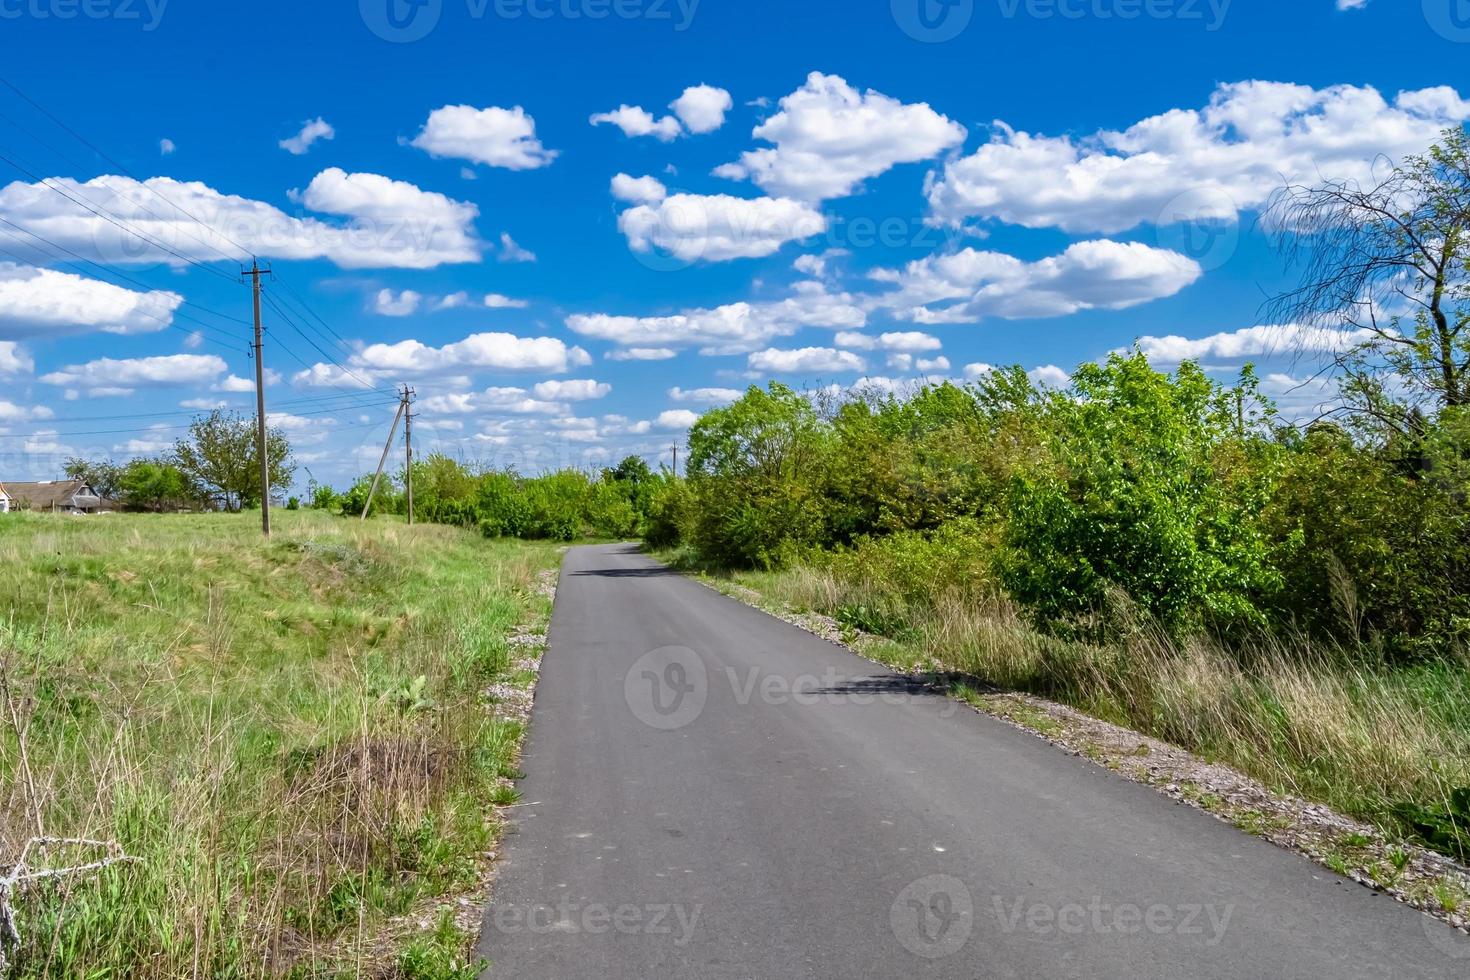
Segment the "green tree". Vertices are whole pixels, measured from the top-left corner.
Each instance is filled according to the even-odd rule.
[[[197,496],[187,475],[176,465],[166,460],[138,458],[129,462],[123,469],[119,479],[118,496],[125,505],[132,509],[162,512],[184,507]]]
[[[1463,129],[1451,129],[1423,156],[1410,158],[1373,187],[1347,181],[1328,181],[1315,186],[1289,186],[1275,197],[1267,218],[1279,230],[1276,243],[1290,261],[1302,264],[1300,285],[1275,299],[1267,308],[1275,322],[1311,325],[1328,331],[1351,330],[1343,338],[1357,343],[1329,345],[1350,382],[1345,388],[1351,410],[1401,432],[1409,430],[1408,406],[1424,403],[1436,406],[1470,405],[1470,190],[1470,140]]]
[[[234,509],[260,504],[260,470],[255,419],[235,413],[217,410],[193,421],[188,438],[179,440],[175,445],[174,462],[193,484],[222,497],[227,508]],[[266,444],[270,490],[277,493],[290,487],[295,470],[289,443],[283,431],[275,427],[268,427]]]
[[[90,460],[78,457],[72,457],[66,460],[64,471],[69,479],[85,481],[96,493],[105,498],[117,498],[119,491],[119,483],[123,468],[108,460]]]

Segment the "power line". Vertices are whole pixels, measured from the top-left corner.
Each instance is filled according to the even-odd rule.
[[[0,82],[67,133],[101,157],[121,172],[174,208],[214,234],[238,248],[243,256],[250,256],[252,251],[222,232],[215,229],[137,177],[126,167],[90,141],[7,79],[0,76]]]

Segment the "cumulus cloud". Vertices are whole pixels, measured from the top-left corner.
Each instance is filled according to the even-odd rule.
[[[78,365],[70,365],[58,371],[42,375],[39,380],[47,384],[117,394],[128,392],[137,387],[162,387],[209,383],[226,372],[227,366],[223,359],[214,355],[180,354],[120,360],[105,358]]]
[[[538,398],[547,400],[578,401],[594,400],[606,397],[612,390],[612,385],[592,380],[579,379],[577,380],[555,380],[542,382],[534,386],[532,390]]]
[[[591,364],[591,357],[579,347],[570,347],[558,338],[546,337],[525,338],[506,333],[489,332],[470,335],[463,340],[440,347],[429,346],[413,338],[390,344],[372,344],[353,354],[348,363],[349,373],[334,365],[319,363],[293,377],[293,382],[302,386],[335,387],[361,387],[364,380],[376,382],[393,380],[402,377],[461,374],[476,370],[505,371],[539,371],[562,374],[574,367]]]
[[[659,414],[652,424],[657,428],[666,431],[682,431],[690,428],[699,420],[699,415],[693,411],[685,410],[667,410]]]
[[[618,224],[633,251],[644,254],[656,249],[684,262],[708,261],[715,262],[772,255],[789,241],[799,241],[824,232],[828,226],[825,217],[809,204],[785,198],[739,198],[728,195],[702,195],[678,193],[626,209],[620,214]]]
[[[159,142],[160,155],[167,156],[176,152],[177,147],[174,141],[167,138],[162,138]]]
[[[966,129],[922,103],[906,104],[875,91],[859,92],[840,77],[812,72],[803,87],[782,99],[777,113],[753,130],[753,136],[776,145],[743,153],[739,161],[717,168],[716,175],[737,179],[748,178],[771,194],[814,202],[853,194],[861,183],[900,164],[928,160],[964,141]]]
[[[0,422],[15,422],[50,419],[54,416],[52,410],[44,406],[26,407],[0,398]]]
[[[654,177],[646,176],[635,178],[625,173],[618,173],[611,180],[611,192],[614,198],[621,201],[637,204],[656,204],[667,198],[667,191],[664,185]]]
[[[320,140],[331,140],[335,138],[335,129],[322,118],[317,118],[304,123],[302,129],[294,136],[280,141],[279,147],[294,155],[304,155],[309,151],[313,144]]]
[[[668,390],[668,396],[673,402],[712,405],[724,405],[738,400],[744,394],[740,390],[728,388],[710,387],[686,390],[676,386]]]
[[[1176,335],[1140,337],[1135,344],[1150,361],[1162,364],[1177,364],[1185,360],[1216,359],[1230,361],[1303,352],[1320,353],[1340,353],[1378,337],[1368,329],[1350,330],[1288,324],[1284,325],[1260,325],[1191,339]]]
[[[533,263],[537,261],[535,253],[519,245],[508,232],[503,232],[500,237],[500,250],[498,258],[501,263]]]
[[[1027,134],[997,122],[993,139],[974,153],[949,163],[927,191],[935,219],[955,224],[976,216],[1034,228],[1057,228],[1074,233],[1116,233],[1143,224],[1167,225],[1183,220],[1218,219],[1260,207],[1285,180],[1315,182],[1325,178],[1371,181],[1375,164],[1383,156],[1396,160],[1424,151],[1445,127],[1457,127],[1470,116],[1470,105],[1448,86],[1403,92],[1390,101],[1373,88],[1341,85],[1323,89],[1260,80],[1219,85],[1203,109],[1176,109],[1142,120],[1123,131],[1101,131],[1083,139]]]
[[[11,377],[34,372],[34,361],[25,349],[15,341],[0,341],[0,377]]]
[[[488,308],[495,309],[525,309],[529,304],[526,300],[517,299],[496,293],[490,293],[483,298],[483,305]]]
[[[668,348],[631,347],[606,352],[604,356],[606,360],[617,361],[659,361],[671,359],[677,356],[678,351]]]
[[[955,253],[915,260],[901,270],[876,270],[872,278],[899,287],[877,298],[878,305],[893,310],[897,316],[928,324],[974,322],[987,317],[1018,319],[1060,316],[1091,309],[1123,309],[1178,293],[1202,276],[1202,267],[1184,255],[1142,244],[1099,240],[1073,244],[1060,255],[1030,263],[1002,253],[967,248]]]
[[[116,334],[131,334],[160,331],[172,324],[174,311],[185,301],[179,294],[166,291],[139,292],[77,275],[8,262],[0,262],[0,336],[60,335],[101,331]]]
[[[722,88],[702,84],[688,88],[670,106],[689,132],[695,134],[704,134],[716,131],[724,125],[726,112],[734,105],[730,93]]]
[[[613,110],[592,115],[588,121],[594,126],[607,124],[615,126],[630,138],[651,136],[663,142],[670,142],[686,134],[704,134],[716,131],[723,125],[726,113],[733,104],[730,94],[723,89],[707,85],[688,87],[670,106],[674,115],[657,116],[642,107],[624,104]]]
[[[535,134],[535,121],[519,105],[510,109],[495,107],[480,109],[466,105],[450,105],[432,111],[421,131],[411,144],[437,158],[455,158],[512,170],[532,170],[550,165],[559,153],[545,148]]]
[[[842,347],[864,350],[877,350],[912,353],[923,351],[936,351],[942,348],[942,343],[938,338],[926,333],[912,331],[902,332],[888,332],[875,336],[858,332],[844,331],[836,335],[835,342]]]
[[[624,104],[613,110],[592,115],[588,121],[593,125],[612,124],[630,138],[652,136],[664,142],[670,142],[678,138],[682,131],[680,121],[671,114],[656,118],[653,114],[640,107]]]
[[[866,361],[859,355],[852,352],[820,347],[810,347],[788,350],[772,348],[752,353],[748,356],[748,365],[751,371],[784,374],[797,373],[844,372],[860,372],[866,370]]]
[[[443,394],[422,399],[417,403],[421,412],[444,415],[456,414],[523,415],[554,415],[567,413],[571,410],[564,402],[552,401],[532,396],[526,389],[518,387],[491,387],[480,392]]]
[[[0,216],[90,260],[127,264],[156,263],[183,265],[178,255],[208,263],[244,249],[283,260],[327,259],[344,268],[432,268],[443,264],[479,261],[482,248],[473,228],[477,207],[376,174],[350,174],[334,167],[319,174],[304,191],[291,196],[308,208],[343,220],[289,216],[272,205],[218,192],[204,184],[159,177],[140,182],[130,177],[104,175],[84,183],[68,178],[52,178],[45,184],[12,183],[0,191]],[[107,213],[151,239],[146,241],[68,199],[105,203]],[[177,209],[159,206],[159,196],[177,205]]]
[[[829,293],[819,282],[797,283],[792,296],[783,300],[757,303],[739,302],[712,308],[689,309],[672,315],[643,317],[602,314],[573,314],[565,322],[574,333],[610,341],[625,347],[666,351],[696,345],[706,354],[747,353],[777,337],[788,336],[805,327],[822,327],[837,330],[862,328],[867,316],[848,293]]]
[[[379,291],[374,298],[373,308],[375,312],[381,315],[395,317],[404,317],[412,315],[417,312],[423,301],[423,295],[410,289],[395,293],[392,289],[384,288]]]

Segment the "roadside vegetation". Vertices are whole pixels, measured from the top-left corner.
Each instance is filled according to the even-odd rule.
[[[98,872],[37,883],[11,897],[20,939],[5,945],[10,977],[469,977],[464,937],[449,919],[385,959],[376,943],[395,917],[435,908],[435,898],[477,888],[497,829],[493,803],[509,803],[522,725],[498,716],[486,688],[521,683],[507,636],[542,621],[549,611],[536,580],[560,559],[553,547],[497,542],[446,527],[350,522],[306,512],[282,515],[268,543],[246,515],[135,515],[80,519],[12,514],[1,520],[0,657],[6,715],[0,750],[0,851],[11,861],[32,838],[80,838],[114,845],[33,845],[30,868],[66,868],[125,855]]]

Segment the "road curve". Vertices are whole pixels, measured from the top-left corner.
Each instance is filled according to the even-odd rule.
[[[863,978],[1118,978],[1458,978],[1470,977],[1470,942],[1440,923],[1006,725],[923,691],[861,658],[671,572],[626,545],[573,548],[564,562],[525,760],[524,805],[516,808],[480,946],[493,978],[576,980]]]

